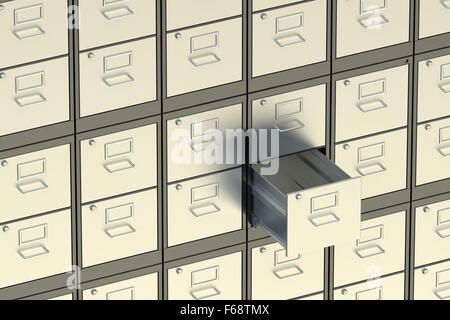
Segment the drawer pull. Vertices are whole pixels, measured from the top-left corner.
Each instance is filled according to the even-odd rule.
[[[104,10],[102,13],[105,18],[109,20],[111,20],[126,16],[133,15],[134,13],[130,8],[126,6],[121,6],[123,7],[113,8],[115,9]]]
[[[209,287],[205,288],[203,288],[198,290],[192,291],[191,292],[192,297],[196,300],[201,300],[209,298],[220,295],[221,293],[216,287],[212,286]]]
[[[360,22],[361,26],[367,29],[377,29],[381,27],[381,25],[388,23],[389,21],[384,15],[380,14],[378,15],[371,15],[368,17],[364,17],[359,19],[359,24]]]
[[[279,123],[274,126],[280,133],[282,133],[294,130],[303,128],[304,126],[304,124],[300,121],[297,119],[291,119],[293,120],[289,120],[282,122]]]
[[[121,74],[109,77],[106,77],[102,80],[110,87],[118,85],[123,84],[130,82],[132,82],[135,80],[132,76],[127,73],[123,73]]]
[[[450,83],[446,83],[439,85],[439,86],[442,92],[446,93],[446,94],[450,92]]]
[[[358,173],[362,176],[367,176],[380,173],[385,172],[387,171],[385,167],[379,163],[377,163],[375,164],[367,166],[357,168]]]
[[[210,137],[209,139],[205,137],[202,140],[198,141],[194,141],[191,143],[191,147],[193,151],[198,152],[203,152],[209,150],[216,148],[214,147],[216,146],[214,137]]]
[[[446,157],[450,155],[450,145],[446,146],[438,148],[438,152],[443,156]]]
[[[126,235],[135,232],[135,229],[129,224],[123,224],[123,225],[111,227],[105,229],[105,233],[111,238],[114,238]]]
[[[440,289],[435,289],[434,293],[439,299],[444,300],[450,298],[450,286],[448,286],[448,287]]]
[[[130,169],[135,168],[135,166],[131,161],[126,159],[127,160],[121,160],[116,162],[105,164],[104,167],[109,173],[113,173]]]
[[[450,0],[441,0],[441,3],[446,9],[450,9]]]
[[[317,227],[319,227],[325,225],[326,225],[340,221],[340,219],[333,213],[325,213],[321,214],[315,214],[311,217],[309,219],[312,224]]]
[[[361,248],[359,248],[355,249],[355,253],[362,259],[363,259],[371,257],[385,253],[385,251],[378,245],[372,245],[372,246]]]
[[[443,227],[437,229],[436,232],[439,236],[440,237],[444,239],[445,238],[449,238],[450,236],[450,225]]]
[[[216,63],[221,61],[221,59],[216,55],[212,53],[211,53],[203,55],[194,57],[193,57],[189,59],[192,64],[196,67],[198,67],[210,64]]]
[[[274,274],[279,280],[299,275],[303,274],[303,271],[297,266],[289,266],[289,267],[277,269],[273,271]]]
[[[18,251],[18,253],[23,259],[27,259],[39,256],[44,255],[49,253],[49,251],[46,247],[42,245],[39,245],[34,247],[23,249]]]
[[[17,185],[17,189],[23,194],[26,194],[34,192],[41,190],[47,189],[48,187],[43,180],[37,180],[35,181],[29,182]]]
[[[206,205],[194,208],[191,208],[190,211],[195,217],[199,217],[216,213],[220,212],[220,208],[219,208],[214,204],[210,204]]]
[[[286,36],[278,37],[274,40],[277,44],[280,47],[284,47],[301,43],[305,42],[305,40],[302,36],[297,33],[295,34],[288,35]]]
[[[45,31],[41,28],[38,26],[33,26],[28,28],[17,30],[13,32],[16,37],[20,40],[38,36],[45,34]]]
[[[16,103],[21,107],[24,107],[30,105],[41,103],[46,101],[46,99],[42,94],[38,93],[37,94],[33,94],[25,96],[20,97],[15,99]]]
[[[382,109],[387,108],[387,104],[382,101],[383,100],[378,99],[373,101],[367,102],[363,102],[357,103],[357,107],[363,112],[365,113]]]

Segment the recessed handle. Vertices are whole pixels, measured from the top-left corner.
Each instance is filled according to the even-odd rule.
[[[196,67],[198,67],[211,64],[220,62],[221,60],[218,56],[213,53],[209,53],[207,54],[190,58],[189,61]]]
[[[340,221],[340,219],[333,213],[323,213],[319,214],[316,214],[312,215],[309,219],[312,224],[316,227],[320,227],[321,226],[326,225]]]
[[[125,72],[120,74],[103,78],[103,80],[107,86],[111,87],[127,83],[132,82],[135,80],[131,75]]]
[[[443,156],[446,157],[450,155],[450,145],[446,145],[448,146],[445,146],[438,148],[438,152]]]
[[[292,34],[278,37],[274,39],[275,43],[280,47],[285,47],[298,44],[305,42],[305,40],[300,34],[296,33],[294,34]]]
[[[126,223],[118,226],[115,226],[107,228],[104,230],[107,235],[111,238],[115,238],[129,234],[133,233],[136,231],[135,230],[130,224]]]
[[[130,160],[126,159],[122,160],[120,160],[115,162],[111,162],[104,165],[104,167],[109,173],[113,173],[122,171],[130,169],[135,168],[135,165]]]
[[[450,236],[450,225],[449,225],[437,229],[436,232],[438,236],[444,239],[445,238],[449,238]]]
[[[443,8],[450,9],[450,0],[443,0],[439,1],[441,2],[441,4],[445,7]]]
[[[298,266],[294,265],[293,266],[289,266],[284,268],[280,268],[273,270],[273,274],[279,279],[281,280],[282,279],[289,278],[295,276],[297,276],[303,274],[303,272]]]
[[[37,26],[32,26],[30,27],[18,30],[13,31],[13,33],[16,37],[17,38],[21,40],[39,36],[45,34],[45,32],[41,27]]]
[[[23,194],[27,194],[38,191],[43,190],[48,188],[47,184],[44,181],[40,180],[34,180],[34,181],[18,184],[16,187],[20,193],[21,192]]]
[[[358,102],[357,105],[358,108],[361,112],[366,113],[386,108],[388,107],[386,103],[380,99],[375,100],[366,102]]]
[[[362,176],[367,176],[380,173],[385,172],[387,171],[385,167],[381,164],[379,163],[375,163],[377,164],[374,164],[362,167],[357,168],[358,173]]]
[[[439,87],[443,93],[447,94],[450,93],[450,82],[446,83],[444,83],[439,85]]]
[[[447,286],[447,287],[440,289],[435,289],[434,293],[439,299],[444,300],[450,298],[450,286]]]
[[[203,288],[196,290],[191,291],[191,293],[192,297],[196,300],[201,300],[214,297],[220,295],[221,293],[215,286],[211,286],[209,287]]]
[[[363,17],[359,19],[359,22],[361,26],[367,29],[379,29],[384,24],[389,23],[389,20],[382,14],[372,14],[367,17]]]
[[[102,13],[105,18],[109,20],[112,20],[123,17],[132,15],[135,13],[127,6],[123,6],[115,8],[106,10],[105,9]]]
[[[208,204],[206,205],[205,205],[189,209],[192,214],[196,217],[200,217],[211,214],[218,213],[221,211],[219,207],[214,204]]]
[[[279,123],[274,126],[280,133],[283,133],[291,131],[298,129],[300,129],[304,127],[304,124],[300,121],[297,119],[291,119]]]
[[[28,259],[44,255],[49,253],[49,251],[46,247],[42,245],[37,245],[39,246],[36,246],[19,250],[18,253],[23,259]]]
[[[36,94],[32,94],[15,98],[15,102],[21,107],[25,107],[31,105],[38,104],[46,101],[46,98],[40,93],[34,93]]]
[[[194,152],[203,152],[205,151],[214,149],[216,145],[215,140],[213,136],[209,137],[201,137],[201,139],[196,139],[191,143],[191,147]]]
[[[366,246],[361,248],[357,248],[355,249],[355,253],[362,259],[364,259],[385,253],[384,249],[378,245],[372,245],[370,246]]]

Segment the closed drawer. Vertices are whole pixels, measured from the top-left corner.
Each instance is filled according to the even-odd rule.
[[[419,266],[450,258],[450,200],[448,200],[416,208],[415,213],[415,266]]]
[[[253,0],[253,11],[256,11],[266,9],[272,7],[280,6],[288,4],[290,4],[298,2],[304,2],[304,0]]]
[[[326,103],[327,85],[324,84],[313,87],[264,98],[252,101],[252,127],[256,129],[276,129],[279,133],[279,151],[280,155],[284,155],[325,145],[326,119]]]
[[[154,37],[80,54],[80,114],[82,117],[100,113],[155,100],[156,98],[156,39]]]
[[[286,256],[286,250],[280,245],[277,243],[251,249],[251,267],[252,300],[285,300],[309,294],[323,290],[324,268],[324,253],[322,249],[315,252],[301,253],[290,256]]]
[[[416,185],[420,185],[439,180],[450,178],[450,118],[423,124],[417,126],[417,162]]]
[[[362,198],[368,198],[386,193],[404,189],[406,188],[407,172],[407,129],[399,130],[353,141],[343,144],[336,145],[335,158],[336,164],[351,176],[353,177],[362,176]]]
[[[168,270],[168,300],[238,300],[242,299],[242,251],[230,254],[174,268]]]
[[[322,293],[318,294],[317,294],[306,297],[295,299],[293,300],[324,300],[324,294]]]
[[[446,0],[419,0],[419,19],[419,37],[420,39],[444,33],[450,32],[450,1]]]
[[[199,113],[167,121],[168,182],[171,182],[195,176],[229,168],[237,164],[226,164],[227,154],[224,141],[227,129],[242,129],[242,103],[217,109]]]
[[[428,121],[440,117],[450,116],[450,111],[449,107],[450,101],[450,55],[440,57],[418,62],[418,122]]]
[[[70,120],[69,109],[68,64],[68,58],[57,59],[13,69],[3,72],[4,77],[0,82],[0,103],[3,109],[0,121],[0,136]]]
[[[350,0],[348,1],[337,1],[337,38],[336,42],[337,48],[337,58],[407,42],[409,41],[410,21],[410,0]]]
[[[0,160],[1,165],[0,170],[0,192],[2,195],[2,211],[0,215],[0,222],[10,221],[27,217],[32,215],[69,207],[71,203],[71,184],[70,161],[70,144],[60,146],[51,148]]]
[[[168,185],[168,218],[167,222],[168,226],[168,246],[172,246],[241,229],[242,227],[242,169],[238,168],[223,172],[174,184]]]
[[[101,1],[83,0],[79,0],[80,15],[82,19],[80,23],[80,30],[79,34],[80,50],[83,50],[108,44],[155,34],[156,32],[156,0],[105,0]]]
[[[188,29],[176,32],[167,33],[167,95],[168,97],[225,84],[242,80],[242,17],[215,23]]]
[[[3,8],[0,12],[0,39],[2,39],[2,57],[0,63],[0,69],[5,67],[65,54],[68,54],[68,34],[67,1],[38,0],[17,0],[4,3],[2,3]]]
[[[48,299],[49,300],[73,300],[73,295],[71,294],[67,294],[65,295],[64,295]]]
[[[83,203],[107,197],[150,187],[157,185],[157,124],[153,124],[111,134],[80,141],[81,151],[81,193]]]
[[[72,262],[71,247],[71,210],[65,210],[58,212],[24,220],[1,226],[2,231],[0,234],[0,259],[2,262],[2,272],[0,275],[0,288],[6,287],[17,284],[71,271]]]
[[[338,287],[343,285],[377,277],[395,272],[402,271],[405,267],[405,218],[406,212],[404,211],[361,222],[361,232],[360,237],[354,244],[343,245],[339,244],[335,248],[334,276],[335,286]]]
[[[340,289],[334,290],[334,300],[404,300],[404,273],[372,280],[359,284],[350,286]]]
[[[252,76],[254,77],[316,63],[326,60],[327,40],[327,0],[315,0],[291,6],[260,13],[253,14],[252,67]]]
[[[414,300],[450,300],[450,261],[445,262],[417,269],[414,272]]]
[[[158,300],[158,273],[151,273],[153,274],[146,275],[117,282],[84,290],[82,292],[82,299],[85,300]]]
[[[406,126],[408,117],[409,79],[409,65],[401,66],[337,81],[336,82],[336,141],[342,141],[401,127]]]
[[[215,20],[217,20],[242,14],[242,0],[229,0],[225,1],[221,0],[166,0],[167,24],[167,29],[168,31],[176,29],[199,24]]]
[[[157,189],[154,189],[113,199],[82,206],[82,263],[83,267],[87,267],[110,261],[132,256],[156,250],[158,249],[157,207]]]

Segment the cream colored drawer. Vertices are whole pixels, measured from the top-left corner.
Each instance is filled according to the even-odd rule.
[[[265,12],[253,14],[252,67],[252,76],[255,77],[302,66],[320,62],[326,60],[327,40],[327,0],[315,0]]]
[[[0,275],[0,288],[9,286],[71,271],[72,262],[71,237],[72,232],[71,227],[71,210],[66,210],[0,226],[1,230],[0,235],[0,261],[2,261],[2,271]]]
[[[158,300],[158,272],[138,277],[117,282],[93,288],[87,289],[82,291],[82,299],[85,300]]]
[[[71,205],[71,184],[70,161],[70,144],[55,147],[13,157],[6,159],[0,159],[0,182],[0,193],[2,196],[2,210],[0,214],[0,222],[10,221],[27,217],[33,215],[67,207]]]
[[[407,129],[399,130],[353,141],[343,144],[336,145],[335,160],[336,164],[348,174],[353,177],[362,176],[362,197],[367,198],[394,191],[401,190],[406,188],[407,173]]]
[[[324,300],[324,294],[322,293],[318,294],[317,294],[302,298],[294,299],[295,300]]]
[[[242,14],[242,0],[229,0],[225,1],[221,0],[166,0],[167,24],[167,29],[168,31],[176,29],[199,24],[215,20],[217,20]]]
[[[418,67],[418,122],[428,121],[440,117],[450,116],[450,111],[449,107],[450,101],[450,55],[444,56],[419,62]]]
[[[419,185],[443,179],[450,178],[450,118],[423,124],[417,126],[417,161],[416,184]]]
[[[168,185],[167,193],[168,195],[168,246],[172,246],[225,233],[237,230],[242,228],[242,169],[238,168],[223,172],[174,184]]]
[[[410,21],[410,0],[338,0],[337,3],[337,58],[402,43],[409,41]]]
[[[4,77],[0,82],[0,103],[2,106],[2,116],[0,119],[0,135],[5,135],[69,120],[69,113],[68,58],[61,58],[14,69],[2,72]]]
[[[82,117],[109,111],[150,101],[156,100],[156,40],[154,36],[146,39],[118,45],[80,54],[80,114]]]
[[[217,109],[199,113],[167,121],[168,182],[171,182],[232,167],[232,164],[225,164],[226,154],[224,139],[226,138],[226,129],[238,129],[242,128],[242,103]]]
[[[272,7],[283,6],[281,5],[292,4],[298,2],[304,2],[304,0],[253,0],[253,11],[256,11],[266,9]]]
[[[327,85],[324,84],[312,87],[252,101],[252,128],[259,129],[274,129],[278,130],[280,137],[279,149],[280,155],[283,155],[308,149],[319,147],[325,145],[326,105]]]
[[[360,237],[354,244],[343,245],[339,244],[335,246],[334,279],[336,288],[348,283],[352,283],[404,270],[405,266],[405,219],[406,211],[396,213],[361,222],[361,232]]]
[[[242,252],[237,252],[231,254],[190,264],[174,268],[168,270],[168,300],[238,300],[242,299]]]
[[[0,69],[5,67],[56,56],[68,53],[68,34],[67,1],[39,0],[17,0],[6,2],[1,4],[3,8],[0,12],[0,39],[2,39],[2,54],[0,62]]]
[[[420,39],[444,33],[450,32],[450,0],[419,0],[419,3],[415,5],[419,5],[419,37]]]
[[[83,267],[87,267],[110,261],[128,257],[156,250],[158,249],[157,204],[157,189],[154,189],[109,200],[82,206],[82,263]]]
[[[286,256],[286,251],[278,242],[260,247],[251,248],[251,282],[252,286],[251,291],[253,300],[285,300],[309,294],[323,290],[324,268],[324,251],[320,250],[311,252],[297,254],[293,256]]]
[[[450,261],[449,261],[422,268],[416,269],[414,273],[414,300],[450,300]]]
[[[67,294],[65,295],[64,295],[48,299],[49,300],[73,300],[73,295],[71,294]]]
[[[80,50],[83,50],[104,45],[136,38],[156,34],[156,0],[105,0],[101,1],[83,0],[79,0],[80,16],[81,17],[79,38],[80,44]]]
[[[232,19],[175,32],[167,33],[167,95],[168,97],[221,85],[242,80],[242,17]]]
[[[441,260],[450,259],[450,200],[448,200],[416,208],[415,213],[415,266],[419,266]]]
[[[88,202],[111,196],[154,186],[157,184],[157,123],[106,135],[80,141],[81,149],[81,189],[82,203]]]
[[[348,286],[344,288],[334,290],[334,300],[404,300],[404,273],[394,275],[364,282],[360,284]]]
[[[336,82],[336,141],[343,141],[400,127],[406,126],[408,117],[409,79],[409,65],[401,66],[337,81]]]

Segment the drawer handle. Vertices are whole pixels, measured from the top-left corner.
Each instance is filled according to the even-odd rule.
[[[220,295],[221,293],[216,287],[212,286],[204,288],[198,290],[192,291],[191,292],[192,297],[196,300],[200,300],[209,298]]]
[[[30,248],[23,249],[18,251],[18,254],[24,259],[34,258],[35,257],[47,254],[49,253],[49,251],[46,247],[42,245],[38,245]]]
[[[21,40],[38,36],[45,34],[45,31],[41,28],[38,26],[33,26],[28,28],[17,30],[13,32],[16,37],[17,38]]]
[[[373,101],[367,102],[363,102],[357,103],[357,107],[364,113],[365,113],[378,110],[383,109],[388,107],[386,103],[385,103],[380,99],[378,99]]]
[[[293,130],[300,129],[304,127],[304,124],[300,121],[297,119],[290,119],[292,120],[287,120],[279,123],[274,126],[280,133],[288,132]]]
[[[367,29],[377,29],[381,27],[381,25],[388,23],[390,21],[382,14],[380,14],[374,15],[373,14],[367,17],[363,17],[359,19],[359,22],[361,26]]]
[[[387,171],[385,167],[379,163],[375,163],[377,164],[367,165],[369,166],[360,167],[357,169],[358,173],[362,176],[367,176],[380,173],[385,172]]]
[[[107,10],[104,10],[102,13],[105,18],[109,20],[111,20],[126,16],[133,15],[134,13],[130,8],[126,6],[122,6],[122,7],[115,8]]]
[[[382,254],[386,253],[385,252],[379,245],[373,245],[368,247],[360,248],[356,249],[355,252],[361,259],[365,259],[371,257]]]
[[[127,73],[123,73],[121,74],[103,78],[105,79],[102,80],[110,87],[127,83],[132,82],[135,80],[132,76]]]
[[[442,227],[437,229],[436,232],[438,235],[440,237],[444,239],[445,238],[449,238],[450,236],[450,225],[448,226]]]
[[[124,160],[122,160],[110,163],[104,165],[104,167],[109,173],[113,173],[122,171],[130,169],[135,168],[135,166],[130,160],[126,159]]]
[[[450,286],[448,286],[448,287],[440,289],[435,289],[435,291],[434,292],[437,297],[442,300],[450,298]]]
[[[321,226],[326,225],[340,221],[340,219],[333,213],[323,213],[321,214],[316,214],[309,218],[310,222],[316,227],[320,227]]]
[[[44,181],[40,180],[36,180],[36,181],[29,182],[17,185],[17,189],[23,194],[26,194],[34,192],[41,190],[47,189],[48,187],[46,183]]]
[[[450,81],[449,83],[445,83],[440,85],[439,86],[442,92],[444,92],[446,94],[450,92]]]
[[[441,3],[446,9],[450,9],[450,0],[441,0]]]
[[[279,47],[285,47],[301,43],[305,42],[305,40],[300,34],[297,33],[293,34],[275,38],[274,40]]]
[[[209,139],[205,137],[200,141],[194,141],[191,143],[191,147],[193,151],[198,152],[203,152],[209,150],[216,148],[214,147],[216,146],[214,137],[210,137]]]
[[[209,204],[207,205],[201,206],[193,208],[190,208],[190,212],[196,217],[200,217],[211,214],[218,213],[221,211],[219,207],[218,207],[214,204]]]
[[[23,107],[35,104],[41,103],[46,101],[46,99],[42,94],[38,93],[34,94],[30,94],[32,95],[23,96],[18,98],[15,98],[16,103],[21,107]]]
[[[221,60],[218,56],[213,53],[209,53],[204,55],[193,57],[189,59],[192,64],[196,67],[198,67],[215,63],[220,62]]]
[[[439,153],[443,156],[446,157],[450,155],[450,145],[446,146],[443,147],[439,148],[438,149]]]
[[[135,231],[135,229],[129,224],[125,224],[121,225],[108,228],[105,229],[105,233],[111,238],[114,238],[122,236],[136,232]]]
[[[303,271],[297,266],[291,266],[287,267],[274,270],[273,273],[279,280],[299,275],[303,274]]]

